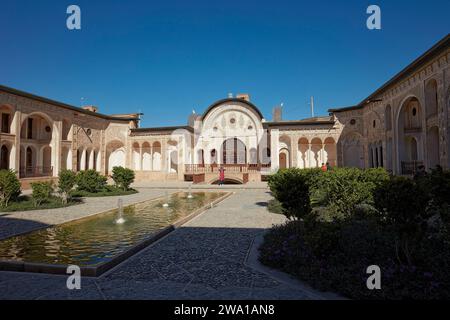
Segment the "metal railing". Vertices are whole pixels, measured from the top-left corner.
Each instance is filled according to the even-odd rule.
[[[19,171],[20,178],[24,178],[43,177],[49,177],[53,176],[53,167],[45,166],[29,166],[25,167],[21,167]]]
[[[259,172],[264,169],[270,168],[270,164],[221,164],[223,165],[215,164],[186,164],[185,167],[185,173],[191,174],[198,173],[218,173],[221,166],[224,168],[226,173],[255,173]]]
[[[402,175],[414,175],[417,171],[419,167],[424,165],[424,162],[422,161],[402,161],[401,164]]]

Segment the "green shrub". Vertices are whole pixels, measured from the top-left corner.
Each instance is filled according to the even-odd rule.
[[[76,177],[77,190],[81,191],[85,191],[90,193],[94,193],[102,191],[105,187],[107,182],[107,178],[99,173],[95,170],[88,170],[84,171],[79,171]]]
[[[35,206],[35,207],[39,207],[42,203],[48,201],[52,195],[53,191],[53,183],[51,182],[33,182],[35,183],[31,183],[32,191],[32,199]]]
[[[21,192],[21,186],[20,182],[17,177],[15,172],[11,170],[0,170],[0,207],[8,207],[10,201],[17,199]]]
[[[134,171],[130,169],[118,166],[113,168],[112,174],[112,178],[114,181],[116,186],[121,189],[125,191],[129,190],[130,186],[134,181],[135,177],[135,175]]]
[[[435,205],[439,206],[450,205],[450,171],[444,171],[439,168],[431,171],[431,173],[424,176],[419,177],[414,180],[423,190],[429,194],[430,198],[434,201]]]
[[[279,170],[277,173],[269,177],[269,186],[275,198],[281,203],[283,214],[290,219],[293,218],[299,219],[303,218],[311,212],[310,198],[309,191],[310,177],[305,171],[298,169]]]
[[[330,214],[336,219],[341,219],[348,218],[350,214],[354,212],[356,207],[362,204],[373,205],[374,201],[373,196],[373,191],[385,181],[389,179],[388,173],[383,169],[371,169],[363,170],[355,168],[336,168],[335,170],[324,172],[317,176],[317,181],[314,187],[316,191],[312,192],[322,194],[320,205],[326,206]]]
[[[430,199],[429,194],[422,189],[416,182],[410,179],[402,177],[393,177],[381,185],[374,191],[375,205],[380,213],[383,222],[393,227],[397,236],[397,241],[398,259],[402,261],[401,253],[406,258],[406,262],[411,266],[413,249],[411,245],[422,239],[426,221],[426,209]]]
[[[308,199],[311,207],[327,207],[326,220],[341,219],[346,219],[352,214],[359,205],[373,205],[373,191],[385,181],[389,179],[388,173],[383,169],[371,169],[365,170],[350,168],[337,168],[323,173],[320,169],[300,169],[294,168],[282,170],[269,177],[269,186],[275,198],[282,203],[283,208],[286,215],[296,216],[300,213],[294,211],[298,209],[302,216],[309,213],[310,209],[308,209],[305,203]],[[287,212],[294,209],[292,213]]]
[[[320,290],[335,292],[352,299],[446,299],[450,298],[450,276],[447,269],[450,264],[449,237],[444,241],[433,239],[424,238],[417,249],[415,264],[409,266],[398,263],[396,258],[395,233],[393,229],[382,225],[373,220],[363,219],[348,219],[331,222],[302,223],[301,221],[291,221],[284,225],[275,227],[265,235],[264,242],[260,248],[260,261],[264,264],[291,274]],[[367,275],[366,270],[369,265],[379,265],[382,271],[381,276],[382,290],[368,290],[366,286]]]
[[[71,170],[62,170],[59,175],[58,187],[58,191],[61,195],[62,200],[63,204],[67,204],[67,203],[70,198],[70,193],[74,187],[76,183],[76,173]]]

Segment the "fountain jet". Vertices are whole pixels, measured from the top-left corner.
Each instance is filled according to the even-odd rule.
[[[118,218],[115,222],[117,223],[115,224],[121,224],[125,223],[125,219],[123,217],[123,201],[120,197],[118,200]]]

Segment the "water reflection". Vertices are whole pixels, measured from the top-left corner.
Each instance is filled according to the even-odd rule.
[[[0,242],[0,259],[30,262],[37,262],[55,264],[76,264],[82,266],[95,265],[109,260],[129,247],[147,238],[159,230],[190,214],[200,207],[210,204],[225,193],[192,192],[192,198],[188,198],[188,193],[181,192],[160,200],[148,201],[123,208],[123,218],[126,222],[122,224],[115,223],[119,212],[115,210],[84,219],[37,231],[21,236],[17,236]],[[164,207],[164,203],[168,203],[169,207]]]

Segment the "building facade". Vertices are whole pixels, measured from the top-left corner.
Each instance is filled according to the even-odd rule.
[[[266,176],[281,168],[295,167],[302,168],[318,167],[325,163],[335,166],[360,167],[384,167],[396,174],[412,174],[421,164],[430,169],[438,165],[450,169],[450,37],[447,36],[359,104],[355,106],[329,109],[329,116],[289,121],[282,121],[280,109],[275,109],[273,118],[268,121],[245,93],[215,102],[202,115],[192,114],[184,127],[139,128],[139,114],[103,115],[93,106],[79,108],[0,85],[0,110],[1,116],[0,139],[0,164],[2,169],[13,169],[25,181],[57,176],[61,169],[81,170],[94,169],[104,174],[110,174],[113,166],[123,166],[135,170],[137,180],[184,180],[199,183],[213,183],[217,181],[219,167],[224,166],[228,182],[239,183],[264,180]]]

